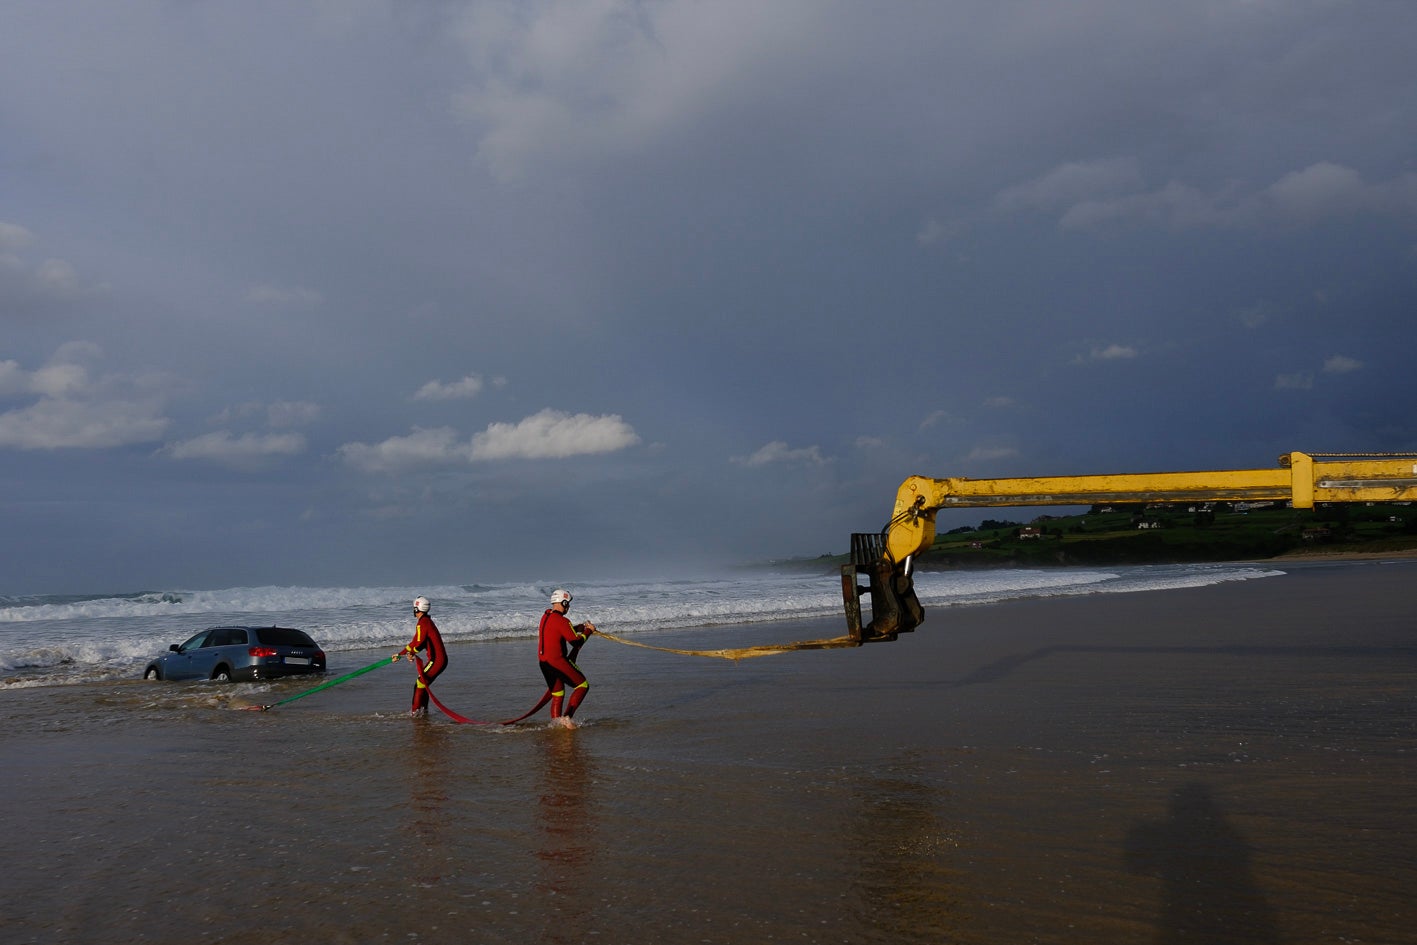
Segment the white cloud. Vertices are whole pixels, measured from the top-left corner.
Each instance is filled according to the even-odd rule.
[[[958,240],[966,231],[965,224],[959,220],[942,221],[932,217],[922,223],[916,233],[916,242],[922,246],[927,246],[942,242]]]
[[[67,342],[59,347],[47,363],[34,371],[27,371],[15,360],[0,362],[0,394],[35,394],[47,397],[82,396],[91,385],[87,364],[97,363],[103,355],[99,346],[86,342]]]
[[[269,403],[257,402],[248,402],[224,409],[209,420],[214,425],[225,425],[256,420],[273,429],[285,429],[306,426],[318,420],[324,409],[318,404],[300,401],[278,401]]]
[[[161,415],[162,399],[154,378],[119,375],[107,375],[94,378],[85,362],[97,362],[103,354],[97,346],[82,341],[64,344],[47,364],[31,373],[14,361],[0,362],[0,396],[38,396],[34,403],[0,414],[0,446],[30,450],[110,448],[159,440],[170,422]]]
[[[244,466],[274,457],[296,455],[305,451],[306,440],[301,434],[246,434],[236,437],[226,431],[219,431],[171,444],[163,448],[162,452],[178,460],[198,459],[227,465]]]
[[[1036,210],[1058,213],[1058,224],[1062,229],[1087,230],[1111,226],[1140,225],[1174,230],[1201,227],[1227,227],[1310,222],[1364,213],[1411,216],[1417,214],[1417,174],[1409,173],[1376,183],[1367,183],[1356,170],[1330,162],[1318,162],[1287,174],[1263,188],[1248,190],[1232,181],[1210,190],[1173,180],[1156,189],[1146,189],[1135,163],[1128,159],[1065,164],[1036,179],[1006,188],[995,198],[994,208],[1002,214]]]
[[[1281,217],[1307,223],[1325,219],[1361,213],[1376,213],[1400,215],[1417,215],[1417,173],[1408,173],[1386,181],[1368,184],[1356,170],[1330,162],[1319,162],[1287,175],[1268,187],[1262,196],[1272,210]]]
[[[417,428],[408,436],[395,436],[376,444],[349,443],[339,447],[338,452],[349,465],[369,473],[389,473],[426,465],[443,465],[456,461],[468,461],[468,445],[460,443],[456,431],[448,427],[432,428]]]
[[[1135,193],[1102,199],[1084,200],[1070,206],[1059,219],[1059,226],[1064,229],[1094,229],[1110,224],[1137,224],[1169,229],[1226,225],[1240,222],[1240,215],[1225,194],[1207,194],[1194,187],[1171,181],[1157,191]]]
[[[1314,387],[1315,375],[1312,371],[1297,371],[1277,375],[1274,384],[1275,390],[1309,390]],[[1334,355],[1325,359],[1320,373],[1333,375],[1349,373],[1363,369],[1364,363],[1360,360],[1343,355]]]
[[[484,387],[484,382],[480,375],[468,375],[457,381],[446,384],[437,380],[427,382],[414,395],[414,400],[425,400],[438,401],[458,399],[470,399],[478,395]]]
[[[640,438],[619,415],[592,416],[587,414],[570,415],[548,408],[515,424],[495,423],[472,437],[470,458],[476,461],[516,458],[557,458],[613,452],[640,443]]]
[[[733,457],[730,462],[747,467],[755,467],[780,463],[794,464],[821,465],[828,461],[822,457],[818,446],[791,448],[783,441],[772,441],[747,457]]]
[[[35,303],[71,301],[81,295],[84,291],[75,268],[67,261],[51,258],[35,262],[27,259],[21,254],[35,242],[35,236],[23,226],[0,221],[0,303],[10,300],[15,305]]]
[[[1033,180],[1009,187],[999,193],[993,201],[997,210],[1007,213],[1035,210],[1049,211],[1110,195],[1135,193],[1142,188],[1143,182],[1137,163],[1133,158],[1122,157],[1064,164]]]
[[[386,473],[422,465],[495,461],[510,459],[556,459],[612,452],[640,443],[640,438],[619,415],[568,414],[548,408],[517,423],[493,423],[465,443],[451,427],[417,429],[407,437],[392,437],[378,444],[345,443],[338,451],[347,463],[367,472]]]
[[[266,406],[266,418],[268,426],[278,429],[306,426],[318,420],[322,413],[322,407],[318,404],[300,401],[281,401],[272,403]]]
[[[1335,374],[1348,373],[1362,369],[1364,365],[1362,361],[1342,355],[1335,355],[1325,360],[1322,369],[1324,373]]]
[[[30,377],[29,390],[47,397],[62,397],[70,395],[81,395],[90,384],[87,370],[83,365],[70,363],[52,363],[34,372]]]
[[[1133,346],[1113,343],[1105,346],[1095,346],[1085,355],[1080,355],[1074,359],[1074,363],[1086,363],[1116,361],[1133,359],[1139,356],[1139,350]]]
[[[954,422],[955,418],[946,410],[940,409],[932,412],[922,419],[918,426],[918,430],[922,431],[942,423]]]
[[[77,294],[80,290],[78,276],[72,265],[62,260],[48,259],[41,263],[35,273],[36,282],[45,293],[57,297],[67,297]]]
[[[68,399],[46,398],[28,407],[0,414],[0,447],[12,447],[28,450],[46,450],[66,448],[101,449],[153,441],[160,438],[168,425],[168,420],[158,415],[154,404],[135,401],[107,400],[80,401]]]
[[[306,451],[307,444],[304,434],[289,432],[246,432],[238,435],[229,430],[220,430],[166,445],[160,452],[178,460],[198,459],[240,468],[258,467],[277,457],[298,455]],[[211,423],[221,425],[263,423],[271,431],[286,431],[313,424],[323,411],[319,404],[300,401],[278,401],[273,403],[250,402],[227,408],[211,419]]]
[[[33,242],[33,234],[25,228],[16,224],[0,221],[0,253],[10,253],[28,246]]]
[[[0,397],[24,392],[28,390],[28,375],[15,360],[0,361]]]
[[[1242,326],[1248,329],[1255,329],[1260,327],[1270,320],[1271,316],[1267,307],[1263,304],[1256,304],[1251,306],[1241,308],[1234,313]]]
[[[760,4],[752,0],[703,4],[682,0],[645,4],[616,0],[551,0],[535,4],[478,4],[470,6],[455,26],[453,39],[461,45],[475,78],[454,96],[453,108],[480,135],[479,156],[499,178],[514,179],[545,162],[590,160],[641,152],[667,130],[692,121],[699,113],[747,82],[759,63],[779,69],[824,11],[809,3]]]

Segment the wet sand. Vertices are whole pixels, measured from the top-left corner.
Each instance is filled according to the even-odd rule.
[[[594,685],[575,732],[536,723],[486,727],[404,717],[412,678],[402,662],[268,712],[232,711],[239,702],[271,703],[311,685],[297,681],[262,687],[131,682],[0,692],[2,935],[6,943],[681,942],[1077,943],[1417,942],[1417,806],[1410,801],[1417,760],[1417,561],[1299,562],[1287,576],[1195,589],[933,609],[916,634],[854,650],[809,651],[728,664],[591,641],[579,661]],[[541,695],[529,641],[459,646],[435,690],[451,709],[480,719],[519,715]],[[642,640],[678,647],[723,647],[837,635],[836,621],[723,628]],[[379,653],[337,654],[332,676],[364,666]]]

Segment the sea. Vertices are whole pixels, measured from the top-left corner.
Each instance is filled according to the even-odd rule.
[[[471,643],[531,637],[555,584],[535,581],[496,584],[348,587],[270,586],[203,589],[172,587],[113,593],[0,596],[0,690],[140,678],[148,662],[203,628],[221,625],[278,625],[305,629],[330,656],[330,669],[341,669],[339,654],[401,645],[410,637],[410,603],[419,594],[429,598],[441,633],[449,643]],[[567,584],[575,595],[572,613],[620,636],[831,617],[842,613],[840,574],[797,567],[746,569],[701,579],[617,580]],[[1192,587],[1270,577],[1283,573],[1257,564],[1211,563],[1096,568],[1006,569],[916,573],[916,593],[926,608],[985,604],[1015,599],[1117,594]]]

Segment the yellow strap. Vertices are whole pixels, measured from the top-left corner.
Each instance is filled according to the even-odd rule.
[[[845,636],[827,639],[714,650],[691,650],[660,647],[621,638],[602,630],[597,630],[597,635],[621,644],[682,655],[737,660],[799,650],[853,647],[861,645],[849,636]]]

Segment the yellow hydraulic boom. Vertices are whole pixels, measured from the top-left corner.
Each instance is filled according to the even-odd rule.
[[[989,479],[909,477],[899,488],[892,518],[881,532],[852,535],[852,563],[842,566],[842,585],[849,632],[860,642],[895,639],[897,633],[912,630],[923,621],[923,611],[914,592],[911,566],[914,556],[928,550],[935,540],[935,513],[945,508],[1034,506],[1148,502],[1287,501],[1296,509],[1310,509],[1317,503],[1417,501],[1417,454],[1309,454],[1294,452],[1280,456],[1278,468],[1266,469]],[[862,627],[860,597],[865,593],[871,596],[872,620]],[[869,586],[857,586],[860,573],[869,576]]]

